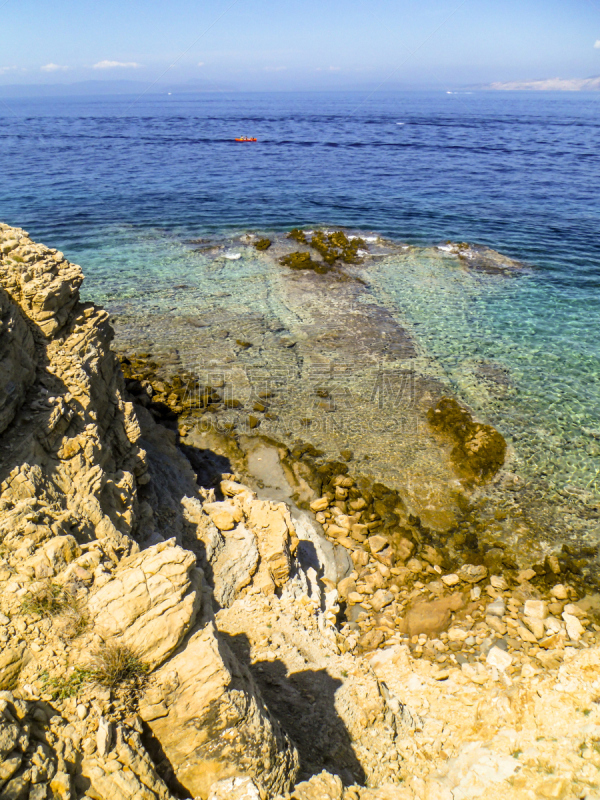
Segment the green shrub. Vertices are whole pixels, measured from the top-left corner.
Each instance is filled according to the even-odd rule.
[[[42,685],[42,691],[50,694],[52,700],[63,700],[77,695],[85,683],[93,681],[93,669],[77,667],[67,679],[61,676],[50,676],[47,671],[43,671],[40,675],[40,681]]]

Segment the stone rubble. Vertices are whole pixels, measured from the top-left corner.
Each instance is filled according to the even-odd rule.
[[[475,553],[464,559],[448,541],[428,535],[407,513],[397,493],[352,475],[344,462],[324,466],[318,479],[304,471],[301,506],[262,499],[236,474],[216,469],[212,485],[201,485],[191,464],[188,440],[160,424],[129,378],[129,390],[110,344],[113,335],[105,311],[79,300],[82,272],[57,252],[32,242],[23,230],[0,226],[0,800],[194,798],[198,800],[465,800],[478,797],[518,800],[596,798],[600,788],[600,597],[582,583],[558,554],[531,569],[507,568],[497,554]],[[128,672],[102,673],[111,653],[125,655]],[[481,451],[468,441],[472,473],[485,474]],[[169,402],[183,412],[185,395],[182,381]]]

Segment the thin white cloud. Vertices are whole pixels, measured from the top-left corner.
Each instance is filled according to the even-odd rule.
[[[8,72],[15,71],[18,69],[16,66],[8,66],[4,67],[0,67],[0,74],[4,74]]]
[[[58,65],[53,63],[48,64],[41,67],[41,71],[48,72],[66,71],[70,68],[67,66]]]
[[[336,72],[336,71],[340,71],[341,68],[340,67],[330,66],[329,69],[329,71],[333,71]]]
[[[125,68],[129,68],[136,69],[141,67],[141,65],[135,62],[123,62],[104,60],[93,65],[93,69],[102,69]]]
[[[264,71],[274,72],[278,72],[287,70],[287,66],[277,66],[273,67],[271,66],[267,66],[269,67],[264,67]]]
[[[199,67],[200,67],[204,66],[205,62],[200,62],[196,65]]]
[[[600,49],[600,39],[595,42],[594,47],[596,49]]]

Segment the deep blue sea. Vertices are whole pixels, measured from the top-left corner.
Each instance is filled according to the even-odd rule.
[[[515,468],[542,476],[555,490],[598,496],[600,477],[600,93],[375,93],[168,94],[138,97],[0,100],[0,220],[28,229],[31,237],[58,248],[85,269],[87,295],[119,312],[123,302],[143,304],[199,268],[184,242],[191,237],[289,229],[295,226],[347,226],[415,244],[429,244],[450,240],[485,244],[531,266],[521,277],[500,284],[480,278],[432,273],[430,264],[374,275],[373,292],[382,303],[393,304],[457,393],[504,432],[517,454]],[[483,357],[509,372],[512,390],[499,400],[480,391],[468,366]],[[236,144],[238,135],[257,136],[256,144]]]
[[[219,94],[101,98],[0,100],[0,208],[4,219],[29,229],[33,236],[60,244],[73,256],[93,249],[104,226],[120,224],[190,232],[228,228],[284,228],[291,225],[324,223],[370,228],[415,242],[452,239],[482,242],[539,265],[567,288],[597,286],[599,256],[600,94],[534,93],[376,93],[370,96],[358,93],[321,93]],[[257,136],[258,143],[241,148],[232,141],[238,135]]]

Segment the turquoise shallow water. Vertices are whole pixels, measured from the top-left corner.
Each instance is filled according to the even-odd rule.
[[[462,398],[471,408],[502,431],[512,446],[512,468],[526,477],[539,479],[550,492],[566,490],[592,503],[600,491],[600,299],[575,293],[547,281],[542,270],[528,267],[509,276],[466,270],[456,258],[431,248],[424,248],[371,263],[358,273],[367,281],[370,299],[388,310],[417,342],[419,369],[444,381],[452,393]],[[133,319],[145,329],[146,341],[160,341],[164,318],[191,315],[208,321],[226,308],[228,316],[240,314],[240,329],[251,336],[247,320],[241,322],[249,313],[266,314],[280,312],[269,288],[280,269],[229,234],[206,236],[206,244],[190,244],[186,237],[160,231],[114,228],[110,234],[111,246],[105,250],[105,264],[88,273],[86,295],[112,309],[118,326]],[[223,260],[225,253],[242,253],[239,261]],[[97,251],[88,262],[97,263]],[[197,334],[190,328],[190,340]]]
[[[253,316],[286,317],[285,303],[277,296],[277,266],[238,241],[245,231],[282,231],[295,226],[342,226],[374,232],[424,248],[371,263],[362,273],[371,301],[386,309],[414,335],[419,369],[438,378],[506,436],[511,446],[510,468],[537,484],[556,505],[575,498],[586,508],[588,530],[596,528],[600,462],[600,206],[596,200],[600,176],[600,97],[593,95],[476,94],[451,98],[441,94],[380,94],[366,100],[354,94],[204,95],[205,96],[11,101],[0,112],[0,217],[63,251],[85,269],[85,296],[105,305],[115,314],[117,332],[136,324],[144,341],[166,339],[190,353],[201,328],[174,323],[189,316],[201,321],[239,317],[240,332],[253,333]],[[457,260],[431,247],[448,239],[481,243],[524,262],[527,268],[510,277],[463,269]],[[232,140],[242,130],[260,138],[256,146],[236,146]],[[226,261],[221,256],[228,250],[242,253],[239,261]]]
[[[441,271],[438,262],[411,257],[400,264],[384,263],[371,278],[376,296],[393,309],[416,335],[425,355],[433,358],[432,370],[439,369],[453,391],[503,432],[513,445],[515,467],[525,475],[542,478],[549,488],[559,490],[567,485],[594,496],[599,491],[600,449],[599,413],[600,409],[600,304],[597,299],[574,298],[559,287],[546,285],[541,274],[533,269],[508,278],[469,272],[447,261]]]

